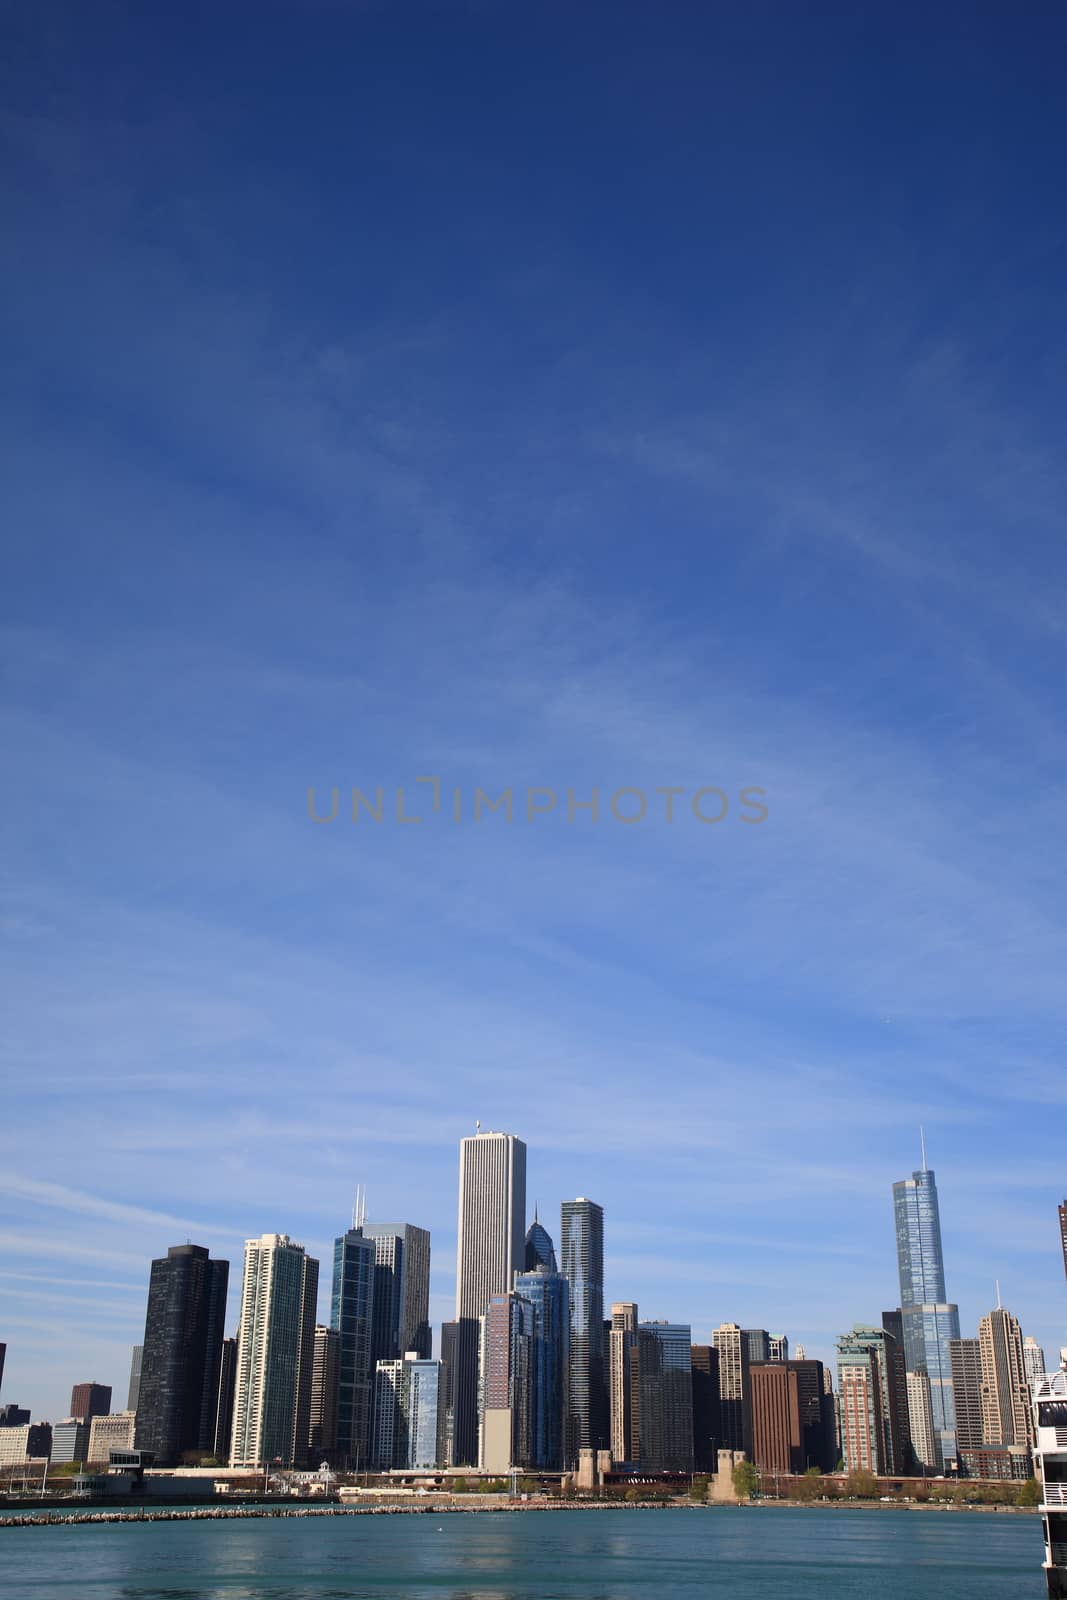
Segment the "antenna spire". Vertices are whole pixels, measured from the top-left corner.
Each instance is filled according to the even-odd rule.
[[[997,1309],[1002,1311],[1001,1292],[999,1279],[995,1280],[997,1301]]]
[[[928,1171],[924,1129],[921,1124],[920,1129],[922,1164],[922,1172]]]
[[[352,1230],[362,1229],[365,1222],[366,1206],[366,1189],[365,1185],[356,1184],[355,1195],[352,1213]]]

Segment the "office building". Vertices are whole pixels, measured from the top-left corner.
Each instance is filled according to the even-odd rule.
[[[318,1325],[314,1331],[314,1340],[309,1428],[309,1461],[312,1466],[333,1458],[336,1449],[339,1373],[340,1334],[335,1328]]]
[[[493,1296],[480,1323],[480,1418],[479,1465],[487,1472],[497,1474],[530,1467],[530,1382],[534,1308],[529,1301],[513,1293]]]
[[[331,1305],[331,1326],[339,1333],[336,1449],[338,1464],[356,1472],[367,1469],[371,1456],[375,1371],[373,1356],[374,1320],[374,1298],[376,1286],[377,1242],[364,1234],[362,1227],[357,1225],[335,1240]]]
[[[526,1146],[520,1139],[502,1132],[479,1132],[460,1142],[456,1312],[456,1328],[451,1359],[452,1394],[449,1401],[452,1457],[455,1465],[476,1465],[479,1451],[479,1418],[478,1397],[480,1322],[493,1298],[511,1291],[515,1272],[525,1264]]]
[[[553,1273],[559,1271],[552,1239],[540,1222],[535,1210],[535,1217],[526,1234],[524,1249],[524,1270],[533,1271],[540,1265]]]
[[[758,1362],[765,1363],[772,1359],[771,1350],[771,1337],[768,1331],[764,1329],[742,1329],[742,1336],[748,1365]]]
[[[0,1427],[24,1426],[30,1422],[30,1411],[13,1403],[9,1403],[0,1408]]]
[[[211,1259],[207,1248],[187,1243],[169,1248],[166,1257],[152,1260],[138,1394],[136,1446],[152,1452],[159,1467],[179,1464],[187,1453],[214,1453],[221,1342],[223,1337],[229,1262]]]
[[[823,1366],[818,1360],[789,1360],[752,1364],[749,1369],[750,1398],[753,1461],[764,1473],[801,1474],[814,1467],[822,1471],[832,1470],[836,1462],[832,1401],[825,1391]]]
[[[721,1433],[719,1377],[719,1352],[713,1345],[693,1345],[691,1349],[691,1373],[693,1404],[693,1427],[694,1471],[702,1473],[714,1473],[717,1469],[717,1455]]]
[[[52,1426],[46,1423],[33,1424],[26,1422],[20,1424],[0,1425],[0,1467],[22,1466],[31,1461],[42,1461],[50,1457],[52,1444]]]
[[[454,1320],[442,1323],[440,1343],[440,1375],[441,1399],[439,1449],[441,1467],[454,1466],[454,1415],[456,1355],[458,1334],[458,1323]]]
[[[898,1407],[899,1386],[895,1369],[902,1355],[888,1330],[865,1325],[857,1325],[837,1343],[841,1440],[845,1471],[866,1471],[877,1476],[901,1473],[905,1466],[904,1430]]]
[[[77,1417],[71,1417],[53,1425],[50,1458],[53,1465],[78,1463],[84,1465],[88,1459],[88,1452],[90,1424]]]
[[[894,1210],[906,1369],[910,1372],[926,1370],[930,1383],[932,1411],[940,1456],[947,1469],[956,1458],[955,1413],[951,1374],[950,1341],[960,1337],[958,1306],[947,1301],[938,1198],[934,1172],[927,1167],[924,1142],[922,1168],[893,1186]]]
[[[562,1470],[564,1465],[564,1427],[567,1410],[570,1322],[568,1279],[547,1264],[555,1258],[549,1241],[548,1260],[539,1258],[537,1266],[516,1275],[514,1294],[529,1304],[531,1312],[529,1363],[529,1444],[527,1464],[531,1469],[550,1472]]]
[[[901,1472],[914,1473],[922,1471],[921,1460],[913,1445],[910,1428],[910,1402],[908,1389],[902,1311],[897,1309],[883,1312],[882,1327],[895,1340],[890,1376],[895,1388],[896,1409],[901,1433],[901,1452],[898,1468]],[[933,1459],[940,1462],[940,1446]],[[940,1472],[940,1465],[932,1470]]]
[[[221,1343],[220,1351],[219,1378],[215,1417],[213,1455],[220,1465],[228,1465],[232,1434],[233,1411],[237,1365],[237,1340],[233,1337],[224,1337]]]
[[[950,1342],[950,1365],[953,1380],[957,1446],[959,1452],[980,1450],[983,1443],[981,1354],[978,1338],[961,1338]]]
[[[432,1352],[432,1338],[429,1315],[430,1235],[427,1230],[408,1224],[377,1224],[364,1222],[361,1227],[362,1235],[375,1244],[375,1266],[372,1329],[372,1361],[401,1359],[406,1353],[416,1351],[420,1359],[429,1359]]]
[[[768,1360],[774,1362],[784,1362],[789,1360],[789,1341],[787,1335],[782,1334],[778,1335],[769,1335],[769,1347]]]
[[[979,1327],[983,1440],[985,1446],[1033,1446],[1033,1417],[1029,1387],[1024,1366],[1022,1336],[1018,1320],[1000,1305],[980,1320]]]
[[[231,1467],[303,1466],[307,1451],[319,1263],[285,1234],[266,1234],[246,1242],[239,1327],[230,1457]]]
[[[659,1321],[645,1321],[638,1325],[638,1357],[640,1377],[639,1463],[642,1470],[653,1472],[693,1473],[693,1403],[690,1326]]]
[[[108,1465],[110,1450],[132,1450],[135,1446],[136,1413],[129,1411],[119,1413],[95,1416],[90,1424],[86,1461],[94,1465]]]
[[[633,1302],[619,1302],[611,1306],[609,1341],[609,1419],[611,1456],[615,1463],[637,1465],[640,1455],[639,1423],[640,1405],[640,1378],[638,1340],[638,1305]]]
[[[441,1362],[420,1358],[413,1350],[400,1360],[380,1361],[376,1365],[374,1455],[375,1464],[379,1470],[432,1470],[440,1464]]]
[[[1046,1369],[1044,1352],[1032,1335],[1026,1335],[1023,1340],[1023,1367],[1027,1382],[1031,1385],[1045,1375]]]
[[[749,1344],[744,1331],[735,1323],[724,1323],[712,1332],[712,1342],[719,1355],[720,1409],[722,1437],[720,1447],[751,1454],[751,1437],[748,1412],[747,1377],[749,1365]]]
[[[132,1347],[129,1382],[128,1387],[127,1409],[136,1411],[138,1407],[143,1347],[140,1343]]]
[[[587,1449],[597,1451],[608,1448],[608,1422],[607,1377],[604,1367],[603,1304],[603,1211],[600,1205],[583,1197],[561,1204],[560,1267],[569,1284],[570,1322],[565,1445],[567,1465],[576,1466],[580,1451]]]
[[[74,1384],[71,1395],[70,1416],[88,1423],[97,1415],[108,1415],[111,1410],[112,1386],[93,1382]]]

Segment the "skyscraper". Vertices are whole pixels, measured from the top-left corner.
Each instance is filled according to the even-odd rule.
[[[823,1471],[832,1470],[835,1462],[831,1403],[825,1393],[822,1362],[788,1359],[750,1365],[749,1373],[754,1463],[764,1472],[800,1475],[813,1466]]]
[[[213,1452],[217,1461],[224,1465],[228,1464],[232,1435],[233,1410],[236,1378],[237,1339],[233,1337],[224,1337],[221,1344],[219,1370],[218,1394],[216,1408]]]
[[[979,1339],[962,1338],[950,1341],[950,1361],[953,1380],[958,1452],[980,1450],[983,1444],[981,1357]]]
[[[1024,1366],[1022,1337],[1018,1319],[999,1305],[979,1322],[979,1335],[982,1381],[981,1391],[983,1427],[983,1443],[988,1446],[1033,1446],[1034,1428],[1029,1388]]]
[[[191,1244],[170,1247],[166,1257],[152,1260],[136,1411],[136,1447],[153,1452],[160,1466],[178,1464],[185,1452],[214,1452],[221,1343],[223,1335],[229,1268],[228,1261],[211,1259],[207,1248]]]
[[[894,1365],[899,1356],[895,1340],[886,1329],[856,1324],[837,1344],[842,1446],[846,1471],[870,1471],[874,1476],[901,1473],[904,1453],[902,1420],[898,1405],[899,1388],[894,1378]]]
[[[510,1292],[515,1272],[524,1264],[524,1236],[526,1193],[526,1145],[512,1134],[480,1131],[460,1140],[456,1313],[456,1327],[451,1367],[453,1390],[450,1400],[453,1462],[457,1465],[477,1465],[479,1442],[478,1409],[479,1324],[493,1297]]]
[[[384,1224],[362,1223],[362,1234],[375,1243],[375,1272],[372,1341],[372,1361],[399,1359],[412,1350],[423,1360],[431,1356],[432,1340],[429,1312],[430,1236],[427,1230],[408,1224]]]
[[[721,1433],[719,1377],[719,1351],[712,1345],[693,1345],[691,1349],[694,1443],[694,1469],[698,1472],[712,1473],[717,1469],[717,1454]]]
[[[568,1279],[540,1260],[534,1268],[516,1275],[514,1293],[531,1306],[529,1391],[530,1406],[528,1467],[535,1470],[558,1471],[563,1468],[570,1323]],[[549,1240],[549,1259],[555,1261]]]
[[[712,1343],[719,1353],[720,1405],[722,1436],[722,1447],[737,1451],[751,1452],[750,1416],[748,1405],[748,1343],[744,1331],[735,1323],[724,1323],[712,1332]]]
[[[373,1345],[377,1250],[376,1240],[367,1237],[358,1225],[335,1240],[331,1305],[331,1325],[339,1334],[336,1450],[339,1464],[356,1471],[365,1470],[370,1461],[374,1391]]]
[[[139,1344],[132,1346],[130,1372],[128,1390],[127,1409],[136,1411],[138,1407],[143,1346]]]
[[[558,1269],[554,1246],[551,1238],[535,1213],[535,1219],[527,1231],[524,1250],[524,1270],[531,1271],[540,1265],[545,1267],[549,1271],[555,1273]]]
[[[334,1455],[336,1448],[340,1335],[336,1328],[317,1325],[314,1331],[314,1341],[309,1429],[309,1446],[308,1459],[312,1466]]]
[[[947,1301],[938,1200],[934,1174],[926,1165],[924,1143],[922,1168],[893,1186],[894,1207],[906,1368],[911,1372],[926,1370],[930,1382],[932,1415],[942,1461],[947,1464],[956,1458],[955,1420],[949,1342],[960,1337],[958,1306]]]
[[[440,1458],[441,1365],[440,1361],[421,1359],[412,1350],[401,1360],[380,1361],[376,1364],[374,1422],[374,1461],[379,1470],[420,1470],[438,1467]]]
[[[74,1384],[71,1394],[70,1417],[89,1423],[94,1416],[110,1414],[113,1387],[93,1382]]]
[[[479,1463],[486,1472],[501,1473],[530,1466],[531,1368],[534,1309],[531,1303],[513,1292],[492,1297],[480,1325],[480,1384],[482,1396]]]
[[[632,1302],[620,1302],[611,1305],[611,1326],[609,1336],[609,1398],[611,1455],[614,1462],[637,1465],[640,1453],[639,1419],[638,1305]]]
[[[1026,1378],[1029,1383],[1044,1376],[1046,1369],[1044,1352],[1032,1335],[1026,1335],[1023,1340],[1023,1361]]]
[[[277,1462],[284,1465],[303,1464],[307,1447],[319,1263],[286,1235],[268,1234],[246,1241],[237,1355],[230,1465],[237,1467],[263,1467]]]
[[[690,1325],[654,1321],[640,1323],[638,1329],[638,1357],[640,1372],[640,1465],[645,1471],[687,1473],[693,1472],[693,1411]]]
[[[906,1374],[909,1433],[911,1445],[913,1469],[924,1475],[934,1475],[939,1471],[940,1463],[937,1438],[935,1433],[931,1405],[929,1380],[926,1370]]]
[[[603,1210],[599,1204],[582,1197],[561,1205],[561,1269],[570,1286],[570,1328],[565,1449],[568,1466],[576,1464],[582,1449],[602,1450],[608,1447],[607,1385],[604,1367],[603,1300]]]

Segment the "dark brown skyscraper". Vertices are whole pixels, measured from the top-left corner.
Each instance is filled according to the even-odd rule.
[[[753,1459],[763,1472],[802,1474],[811,1466],[827,1472],[834,1467],[832,1398],[825,1393],[823,1365],[814,1359],[752,1364],[750,1370]]]
[[[982,1380],[980,1346],[978,1338],[961,1338],[950,1341],[950,1359],[954,1393],[957,1441],[958,1451],[981,1449],[983,1442],[981,1384]]]
[[[88,1423],[94,1416],[110,1414],[112,1391],[111,1386],[90,1382],[77,1384],[72,1388],[70,1407],[71,1418]]]

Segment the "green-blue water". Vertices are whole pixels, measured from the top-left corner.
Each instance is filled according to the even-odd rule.
[[[313,1600],[661,1600],[988,1600],[1043,1600],[1041,1521],[1036,1517],[896,1511],[724,1508],[654,1512],[545,1512],[106,1525],[0,1529],[0,1592],[14,1600]]]

